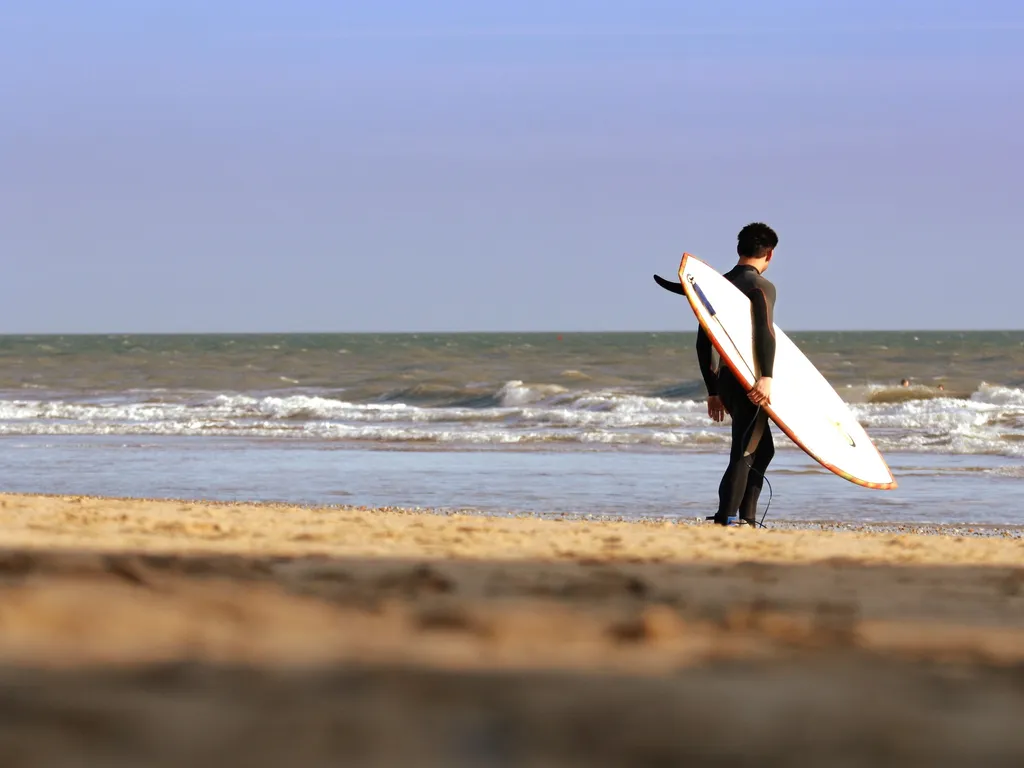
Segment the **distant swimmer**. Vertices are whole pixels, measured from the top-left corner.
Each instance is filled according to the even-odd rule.
[[[776,233],[764,223],[751,223],[740,231],[737,244],[738,264],[723,276],[750,299],[752,307],[754,356],[760,376],[749,393],[726,365],[717,370],[713,364],[712,344],[703,326],[698,333],[696,346],[699,365],[708,393],[708,414],[715,422],[722,421],[726,412],[732,417],[732,438],[729,464],[720,483],[718,512],[712,518],[716,524],[728,525],[730,517],[739,513],[739,523],[755,527],[757,502],[764,482],[764,475],[775,451],[767,415],[762,407],[770,403],[776,343],[772,320],[777,290],[763,275],[772,259],[778,240]]]
[[[902,387],[908,387],[910,386],[910,382],[907,378],[903,378],[900,383],[901,388]]]

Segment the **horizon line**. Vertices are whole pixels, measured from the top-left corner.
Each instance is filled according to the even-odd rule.
[[[463,334],[520,335],[645,334],[679,334],[696,333],[697,329],[676,329],[609,330],[381,330],[300,330],[278,331],[271,330],[241,331],[79,331],[9,332],[0,332],[0,338],[26,337],[87,336],[220,336],[297,335],[455,335]],[[820,333],[1024,333],[1024,328],[942,328],[936,329],[906,328],[852,329],[797,329],[784,331],[788,334]]]

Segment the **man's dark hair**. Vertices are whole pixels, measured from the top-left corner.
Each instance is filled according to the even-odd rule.
[[[767,250],[776,248],[778,241],[778,236],[767,224],[757,222],[749,224],[742,228],[738,235],[737,252],[741,258],[760,258]]]

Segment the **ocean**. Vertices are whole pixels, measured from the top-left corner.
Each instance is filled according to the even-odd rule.
[[[712,512],[728,446],[728,428],[708,420],[691,333],[649,333],[0,336],[0,489],[16,492],[422,507],[506,513],[560,513],[691,519]],[[860,488],[826,472],[775,429],[778,454],[767,476],[772,485],[768,520],[1024,525],[1024,331],[1000,332],[810,332],[789,334],[850,405],[891,466],[901,487],[888,493]]]

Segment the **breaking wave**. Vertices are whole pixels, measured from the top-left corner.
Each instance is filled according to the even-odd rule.
[[[710,422],[699,386],[690,383],[651,394],[611,390],[570,390],[560,385],[509,380],[499,387],[475,385],[458,388],[423,384],[391,392],[373,402],[357,402],[326,394],[263,395],[231,393],[211,394],[142,390],[106,398],[0,399],[0,435],[218,435],[405,444],[474,445],[652,446],[720,450],[728,443],[728,427]],[[968,396],[958,397],[929,391],[925,396],[867,398],[850,406],[881,450],[1024,456],[1024,389],[984,384]]]

